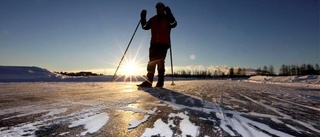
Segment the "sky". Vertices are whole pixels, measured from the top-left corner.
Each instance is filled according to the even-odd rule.
[[[177,27],[171,31],[173,63],[175,70],[182,68],[212,68],[221,66],[257,68],[272,65],[278,70],[281,65],[295,65],[320,63],[319,20],[319,0],[203,0],[199,1],[193,0],[184,1],[180,0],[162,0],[164,4],[170,7],[178,23]],[[146,9],[148,19],[156,14],[155,6],[158,1],[150,0],[137,0],[133,1],[125,0],[27,0],[0,0],[0,66],[37,66],[53,71],[76,71],[89,70],[100,73],[113,74],[127,46],[140,19],[141,10]],[[151,31],[143,30],[140,25],[127,52],[124,63],[128,60],[135,60],[139,65],[142,73],[146,73],[146,65],[148,61],[148,53]],[[168,50],[165,66],[170,67],[170,55]]]

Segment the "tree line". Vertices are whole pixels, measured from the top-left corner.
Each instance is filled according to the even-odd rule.
[[[257,69],[256,70],[256,75],[262,75],[275,76],[276,75],[273,65],[268,65],[270,66],[263,66],[261,69],[261,67]]]
[[[182,70],[180,71],[174,72],[173,76],[172,74],[166,74],[166,76],[170,77],[174,76],[173,77],[191,78],[197,78],[199,79],[212,78],[212,76],[211,72],[206,70],[204,71],[200,71],[196,70],[192,71],[189,70],[185,71],[186,70]]]
[[[104,74],[98,74],[90,72],[83,72],[85,71],[77,72],[64,72],[60,71],[62,72],[53,72],[55,73],[68,76],[101,76]]]
[[[300,65],[282,65],[279,70],[279,74],[276,74],[274,67],[272,65],[260,67],[255,70],[255,73],[249,73],[249,69],[245,68],[237,68],[231,67],[227,72],[223,72],[220,70],[211,71],[207,70],[196,70],[192,71],[188,70],[180,70],[173,73],[175,74],[166,74],[167,77],[171,77],[194,78],[202,79],[209,78],[224,78],[226,77],[231,78],[244,77],[248,77],[256,75],[275,76],[280,76],[301,75],[320,75],[320,68],[319,64],[311,65],[313,64],[304,64]]]
[[[319,64],[312,65],[312,64],[293,65],[285,65],[283,64],[280,68],[279,70],[279,74],[277,75],[282,76],[299,75],[320,75],[320,69]],[[259,75],[263,75],[274,76],[276,75],[274,71],[274,69],[272,65],[269,65],[269,67],[265,66],[263,68],[259,68],[256,70],[256,74]]]
[[[320,69],[319,64],[314,65],[310,64],[301,64],[303,65],[298,66],[300,65],[282,65],[279,71],[279,75],[285,76],[292,75],[320,75]]]
[[[233,77],[231,78],[238,77],[247,77],[252,76],[247,73],[246,74],[247,70],[246,68],[235,68],[231,67],[228,71],[229,72],[224,72],[220,70],[216,70],[212,71],[208,70],[192,70],[194,71],[188,70],[180,70],[173,73],[175,74],[166,74],[167,77],[173,77],[190,78],[204,79],[209,78],[220,78]]]

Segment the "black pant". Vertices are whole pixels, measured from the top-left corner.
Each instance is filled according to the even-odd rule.
[[[165,64],[165,60],[167,52],[167,51],[170,46],[166,44],[151,44],[150,48],[149,49],[149,61],[147,67],[148,74],[147,75],[148,80],[151,84],[153,81],[153,79],[155,71],[156,66],[157,66],[158,74],[158,81],[157,86],[163,86],[164,80]]]

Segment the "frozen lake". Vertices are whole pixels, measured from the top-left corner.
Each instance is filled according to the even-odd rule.
[[[165,83],[165,89],[146,89],[138,90],[136,86],[137,82],[50,82],[0,83],[0,135],[5,136],[118,136],[151,136],[155,135],[166,136],[239,136],[247,137],[254,136],[316,136],[320,134],[320,89],[316,86],[308,86],[280,84],[266,84],[243,81],[221,80],[194,80],[192,81],[176,81],[176,86],[171,86],[169,81]]]

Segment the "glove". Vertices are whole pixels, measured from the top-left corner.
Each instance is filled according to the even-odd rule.
[[[140,15],[141,19],[145,19],[144,20],[146,19],[147,10],[142,10]]]
[[[175,20],[175,18],[174,18],[170,8],[167,6],[165,7],[165,11],[170,23],[174,22]]]
[[[166,15],[167,14],[168,15],[172,15],[171,10],[167,5],[165,8]]]

